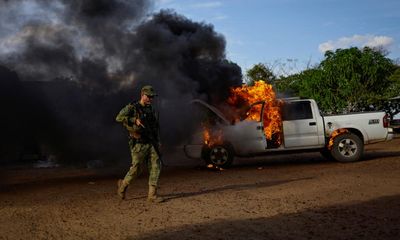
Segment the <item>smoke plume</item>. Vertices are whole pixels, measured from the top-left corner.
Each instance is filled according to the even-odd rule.
[[[118,159],[127,152],[122,128],[114,120],[116,115],[124,105],[139,98],[140,87],[149,84],[153,85],[159,95],[158,106],[161,123],[162,142],[167,145],[180,144],[188,135],[191,114],[188,110],[188,101],[199,97],[215,105],[225,100],[229,93],[229,87],[241,85],[241,69],[235,64],[227,60],[225,54],[225,40],[223,36],[215,32],[212,25],[195,22],[170,10],[162,10],[156,13],[150,13],[154,3],[144,0],[31,0],[27,1],[19,0],[10,1],[0,0],[0,19],[2,23],[0,30],[0,68],[1,106],[3,110],[1,123],[7,130],[2,140],[0,158],[11,159],[15,155],[38,148],[42,152],[54,155],[69,162],[79,162],[92,159]]]

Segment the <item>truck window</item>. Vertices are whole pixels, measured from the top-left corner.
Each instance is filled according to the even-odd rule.
[[[263,106],[263,104],[262,102],[258,102],[251,105],[249,109],[246,111],[245,115],[241,117],[241,120],[251,120],[259,122],[262,120],[261,115],[262,110]]]
[[[209,109],[204,107],[205,106],[198,106],[200,105],[193,107],[192,121],[193,123],[197,123],[198,125],[205,124],[209,126],[212,126],[218,124],[223,124],[223,123],[222,119],[217,116],[214,112]]]
[[[298,101],[300,102],[295,102],[285,103],[282,107],[282,118],[287,121],[291,120],[312,119],[314,119],[313,118],[310,101]]]

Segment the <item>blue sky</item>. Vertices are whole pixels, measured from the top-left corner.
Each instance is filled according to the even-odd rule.
[[[225,36],[227,44],[227,58],[239,64],[243,71],[260,62],[268,65],[275,71],[279,72],[277,65],[284,63],[291,65],[294,71],[304,69],[308,63],[314,64],[320,62],[323,58],[323,52],[330,49],[369,46],[374,47],[379,46],[389,51],[388,57],[394,59],[400,58],[400,0],[394,0],[259,0],[226,0],[212,1],[190,0],[156,0],[156,10],[163,8],[175,9],[175,11],[195,21],[208,23],[214,25],[215,30]],[[287,59],[295,60],[290,63]]]

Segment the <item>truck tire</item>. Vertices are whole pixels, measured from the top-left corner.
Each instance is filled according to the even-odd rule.
[[[340,162],[353,162],[357,161],[362,157],[364,149],[364,145],[362,141],[357,135],[350,133],[345,133],[338,136],[334,139],[333,146],[331,152],[332,157],[336,160]]]
[[[221,145],[216,145],[209,147],[208,146],[205,152],[204,157],[206,164],[211,164],[218,167],[223,168],[229,168],[232,164],[234,157],[234,152],[232,148],[229,144],[219,144]]]

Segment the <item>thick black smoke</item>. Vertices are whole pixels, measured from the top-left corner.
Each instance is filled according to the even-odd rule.
[[[170,10],[163,10],[157,13],[149,14],[153,3],[145,0],[62,0],[56,1],[44,0],[16,1],[0,1],[0,19],[2,23],[0,31],[0,61],[5,66],[0,69],[1,106],[3,110],[1,124],[7,128],[6,133],[1,141],[2,147],[0,157],[9,158],[15,152],[19,154],[36,149],[47,154],[52,154],[63,160],[79,162],[95,159],[116,159],[126,155],[126,145],[122,128],[114,122],[115,116],[124,105],[138,98],[141,86],[152,83],[159,94],[158,107],[160,111],[162,141],[167,145],[179,144],[188,134],[190,114],[187,103],[192,99],[201,98],[216,105],[228,96],[229,87],[241,85],[241,70],[237,65],[226,60],[225,53],[225,41],[223,36],[215,32],[211,25],[194,22]]]

